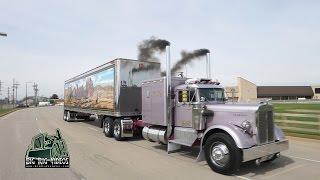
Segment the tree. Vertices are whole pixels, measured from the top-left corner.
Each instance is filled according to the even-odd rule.
[[[53,94],[50,98],[51,99],[59,99],[58,95],[57,94]]]

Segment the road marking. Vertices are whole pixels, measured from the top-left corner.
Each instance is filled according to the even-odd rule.
[[[36,116],[35,120],[37,121],[38,120]]]
[[[87,127],[90,129],[95,131],[99,131],[96,129],[91,127]]]
[[[234,175],[235,177],[246,180],[252,180],[243,176]]]
[[[313,162],[320,163],[320,161],[318,160],[316,160],[305,158],[295,156],[285,155],[285,156],[294,158],[299,159],[305,160]]]

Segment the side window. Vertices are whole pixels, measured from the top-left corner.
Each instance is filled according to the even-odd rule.
[[[178,91],[178,101],[181,102],[189,102],[189,92],[185,90],[180,90],[182,91]]]
[[[196,102],[195,91],[180,90],[179,92],[178,90],[178,101],[181,102],[190,102],[192,99],[192,102]]]
[[[189,92],[189,100],[193,102],[196,102],[195,91],[193,90]]]

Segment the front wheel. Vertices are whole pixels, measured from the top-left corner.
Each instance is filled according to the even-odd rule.
[[[211,169],[216,172],[223,174],[231,174],[236,171],[239,167],[241,163],[241,152],[236,145],[234,141],[229,135],[222,133],[217,133],[212,135],[207,139],[207,140],[204,147],[206,160]]]

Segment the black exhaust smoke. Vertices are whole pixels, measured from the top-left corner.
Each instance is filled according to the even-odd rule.
[[[179,70],[183,68],[185,64],[187,64],[203,56],[206,56],[207,53],[209,53],[211,52],[207,49],[199,49],[191,52],[183,51],[181,53],[182,58],[177,62],[174,65],[171,70],[171,74],[177,73],[178,71]],[[161,75],[164,76],[167,74],[164,72],[162,72]]]
[[[161,53],[165,51],[166,50],[166,46],[170,45],[170,42],[166,40],[162,39],[157,39],[156,37],[152,36],[150,39],[142,41],[143,42],[139,44],[138,49],[139,53],[138,55],[138,59],[144,61],[154,61],[159,62],[159,59],[154,56],[155,52],[159,52]]]

